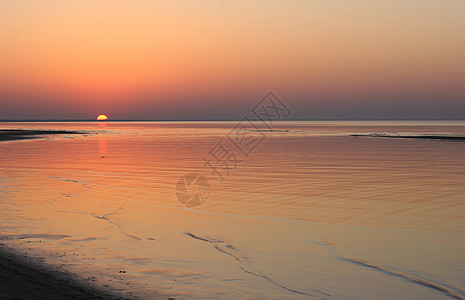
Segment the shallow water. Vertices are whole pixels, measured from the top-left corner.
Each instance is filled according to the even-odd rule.
[[[352,134],[434,134],[452,136],[465,136],[465,122],[282,122],[269,129],[262,127],[245,132],[249,142],[244,154],[227,139],[237,122],[77,122],[73,123],[0,123],[1,128],[82,130],[88,133],[81,136],[51,136],[44,139],[0,142],[0,231],[8,243],[41,256],[47,262],[124,293],[131,293],[149,300],[154,290],[181,299],[465,299],[465,142],[399,139],[376,137],[353,137]],[[197,207],[184,207],[176,198],[176,186],[179,179],[189,173],[200,173],[209,181],[210,191],[205,203]],[[234,155],[214,175],[204,160],[220,154],[218,144]]]

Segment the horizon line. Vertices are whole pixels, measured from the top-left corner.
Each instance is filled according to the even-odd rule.
[[[93,119],[4,119],[0,120],[0,122],[100,122],[98,123],[107,122],[214,122],[220,122],[241,121],[243,118],[239,119],[112,119],[101,121]],[[275,120],[271,120],[274,122],[299,121],[465,121],[465,119],[399,119],[338,119],[297,119]],[[262,121],[258,119],[248,119],[251,121]]]

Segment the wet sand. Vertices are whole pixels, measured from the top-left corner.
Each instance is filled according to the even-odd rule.
[[[0,298],[3,299],[127,299],[99,289],[89,285],[85,285],[75,278],[68,274],[50,270],[45,266],[26,257],[22,257],[0,244]]]
[[[70,134],[81,134],[83,133],[74,131],[52,130],[30,130],[10,129],[4,130],[0,129],[0,141],[18,140],[25,139],[33,139],[40,138],[47,135]]]

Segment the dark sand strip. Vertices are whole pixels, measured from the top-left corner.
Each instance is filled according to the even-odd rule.
[[[127,299],[98,289],[94,287],[84,285],[80,283],[67,274],[49,270],[45,267],[28,261],[24,258],[7,250],[0,245],[0,299],[49,299],[53,300],[64,299]]]
[[[419,139],[430,140],[451,141],[465,141],[465,136],[451,136],[429,135],[415,135],[409,136],[395,135],[373,134],[354,134],[350,136],[357,137],[370,137],[387,138],[408,139]]]
[[[73,131],[53,130],[29,130],[9,129],[0,130],[0,141],[18,140],[25,139],[31,139],[40,138],[44,136],[51,135],[75,134],[82,134],[82,132]]]

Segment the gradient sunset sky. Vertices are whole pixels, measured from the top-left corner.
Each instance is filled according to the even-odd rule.
[[[239,119],[271,89],[292,109],[294,119],[465,119],[465,0],[389,0],[383,1],[337,0],[184,0],[126,0],[1,0],[0,5],[0,119],[92,119],[103,113],[114,119]]]

